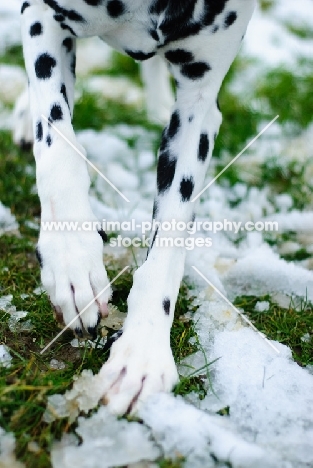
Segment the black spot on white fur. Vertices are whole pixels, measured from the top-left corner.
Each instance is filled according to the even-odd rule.
[[[165,54],[165,58],[170,62],[173,64],[181,64],[188,63],[194,60],[194,57],[192,53],[183,49],[174,49],[176,50],[171,50],[166,52]]]
[[[157,42],[159,42],[160,39],[158,33],[156,29],[151,29],[149,32],[150,36]]]
[[[51,78],[53,70],[53,69],[56,65],[56,61],[50,54],[46,52],[38,56],[35,63],[35,72],[38,79],[46,79]]]
[[[61,106],[58,104],[54,104],[51,109],[49,119],[50,122],[58,121],[63,119],[63,112]]]
[[[76,56],[74,53],[71,61],[70,66],[70,67],[72,74],[74,77],[75,79],[76,75]]]
[[[64,23],[61,23],[60,25],[63,30],[67,30],[71,32],[70,33],[74,36],[78,36],[77,35],[73,29],[74,28],[72,28],[68,25]]]
[[[170,313],[170,300],[167,296],[163,301],[163,308],[166,315],[169,315]]]
[[[176,166],[176,162],[177,162],[176,158],[171,158],[168,151],[165,151],[159,155],[157,171],[157,182],[158,192],[161,194],[168,190],[172,184],[175,174]]]
[[[40,22],[36,22],[32,24],[30,28],[30,36],[33,37],[41,35],[43,31],[42,24]]]
[[[171,139],[175,137],[181,125],[180,120],[179,112],[177,110],[172,114],[168,129],[167,133],[167,137]]]
[[[103,242],[107,242],[108,238],[108,237],[105,231],[101,229],[99,229],[98,232],[103,241]]]
[[[125,11],[125,7],[124,3],[120,0],[109,0],[107,4],[107,11],[110,17],[111,16],[112,18],[116,18],[122,15]]]
[[[188,177],[183,177],[182,181],[181,179],[180,187],[179,191],[180,191],[182,201],[185,202],[189,201],[192,195],[194,187],[194,183],[193,178],[192,176]]]
[[[160,149],[160,152],[162,152],[168,149],[169,141],[169,139],[167,133],[167,128],[165,128],[162,133]]]
[[[141,51],[134,51],[127,49],[125,49],[125,53],[131,57],[135,60],[142,61],[146,60],[154,56],[155,54],[155,52],[145,53]]]
[[[158,211],[158,204],[157,200],[155,200],[153,205],[153,209],[152,218],[155,219]]]
[[[104,0],[83,0],[85,3],[91,6],[96,6],[94,7],[101,5],[103,1]]]
[[[29,2],[23,2],[21,9],[21,14],[23,14],[26,9],[26,8],[30,6]]]
[[[234,11],[232,11],[228,13],[227,14],[224,21],[225,28],[227,28],[229,27],[236,21],[237,17],[237,13]]]
[[[46,4],[52,8],[57,14],[61,14],[66,18],[71,21],[76,22],[85,23],[85,19],[76,11],[72,9],[70,10],[67,9],[62,7],[54,0],[43,0],[45,4]]]
[[[41,121],[39,121],[38,123],[37,121],[36,130],[36,139],[37,141],[41,141],[43,137],[43,129]]]
[[[71,52],[73,48],[73,39],[69,37],[63,40],[63,46],[66,48],[67,52]]]
[[[67,95],[66,87],[64,83],[62,83],[60,91],[63,96],[64,99],[69,108],[70,108]]]
[[[61,14],[56,14],[55,13],[54,18],[57,22],[63,22],[65,20],[65,16]]]
[[[43,261],[42,256],[39,250],[38,246],[37,246],[35,251],[38,262],[40,266],[41,269],[43,266]]]
[[[198,160],[203,162],[207,159],[209,148],[209,141],[208,134],[206,133],[201,133],[200,138],[198,152]]]
[[[192,80],[197,80],[203,78],[203,77],[207,72],[211,70],[211,67],[205,62],[191,62],[193,63],[185,64],[181,67],[181,71],[182,75]]]
[[[48,135],[46,139],[47,146],[50,147],[52,144],[52,139],[50,135]]]

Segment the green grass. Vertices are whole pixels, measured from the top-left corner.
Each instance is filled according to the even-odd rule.
[[[256,327],[270,339],[275,340],[291,348],[294,360],[301,366],[305,366],[309,364],[313,365],[313,349],[312,345],[313,335],[313,305],[302,300],[300,307],[295,308],[293,301],[291,300],[288,309],[283,308],[272,302],[270,297],[241,296],[235,299],[234,304],[238,307],[243,309],[245,313],[250,319]],[[266,301],[270,302],[270,307],[268,311],[264,312],[258,312],[254,310],[255,306],[258,301]],[[312,339],[308,342],[301,339],[307,332]]]
[[[311,28],[303,26],[293,24],[292,22],[285,22],[285,26],[287,27],[288,31],[302,39],[313,39],[313,32]]]
[[[122,104],[116,101],[106,99],[102,96],[90,93],[84,89],[81,96],[75,104],[75,109],[73,123],[75,129],[79,130],[87,128],[91,128],[95,130],[100,130],[107,126],[115,125],[118,123],[123,123],[129,125],[135,125],[143,126],[149,130],[161,132],[160,127],[154,124],[150,124],[147,120],[146,114],[143,109],[139,109],[134,106]]]
[[[110,67],[104,71],[105,73],[111,76],[119,76],[123,75],[131,79],[134,83],[138,85],[142,85],[140,75],[139,64],[132,59],[128,55],[123,55],[113,50],[112,56],[110,62]]]
[[[0,56],[0,63],[3,63],[13,65],[17,65],[23,67],[24,67],[24,60],[23,55],[22,46],[18,45],[14,46],[12,46],[6,50],[4,54]]]
[[[274,0],[260,0],[260,5],[262,10],[265,11],[270,10],[274,5]]]
[[[260,80],[256,90],[256,98],[264,103],[264,108],[270,108],[269,118],[278,114],[280,123],[291,123],[297,131],[306,127],[312,120],[312,115],[313,97],[311,91],[313,84],[313,78],[309,61],[299,58],[295,67],[292,71],[284,68],[278,68],[272,69]]]
[[[183,465],[184,459],[183,457],[179,458],[178,456],[178,459],[174,461],[170,460],[161,460],[158,464],[159,468],[183,468],[184,464]]]
[[[268,159],[260,166],[261,172],[261,176],[257,185],[262,188],[265,184],[270,187],[273,194],[279,194],[286,193],[290,195],[293,201],[293,207],[300,210],[307,209],[312,206],[313,200],[312,196],[313,186],[313,182],[307,179],[306,175],[313,163],[313,158],[303,162],[294,160],[287,162],[283,161],[278,157],[273,157]]]

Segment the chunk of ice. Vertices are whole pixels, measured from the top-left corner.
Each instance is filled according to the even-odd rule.
[[[6,367],[10,367],[11,365],[12,357],[9,352],[8,348],[4,345],[0,345],[0,366]]]
[[[15,453],[14,454],[15,448],[15,436],[11,433],[6,433],[3,428],[0,427],[0,468],[25,468],[24,464],[16,460]]]
[[[106,407],[101,407],[98,412],[90,418],[78,418],[78,426],[76,430],[77,434],[81,437],[82,442],[79,446],[73,440],[68,443],[56,443],[53,448],[51,454],[53,468],[72,468],[73,466],[81,468],[106,468],[127,465],[145,460],[152,461],[158,458],[161,454],[160,449],[152,439],[149,429],[143,425],[137,422],[129,422],[125,420],[119,420],[109,412]]]

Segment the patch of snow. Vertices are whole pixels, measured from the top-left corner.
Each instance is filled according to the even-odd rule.
[[[45,293],[46,292],[44,288],[41,286],[38,287],[33,290],[33,294],[38,295],[38,296]]]
[[[24,89],[27,84],[27,79],[25,71],[21,68],[17,66],[4,64],[0,64],[0,101],[7,104],[13,104],[20,94]]]
[[[38,222],[30,220],[26,220],[24,223],[25,226],[29,228],[34,230],[39,231],[40,227],[40,224]]]
[[[56,359],[52,359],[49,364],[50,369],[57,370],[61,370],[66,368],[65,363],[63,361],[59,361]]]
[[[97,37],[90,37],[92,38],[83,39],[78,41],[77,52],[76,72],[78,76],[84,77],[94,71],[100,68],[102,69],[106,68],[110,65],[110,61],[112,53],[112,49],[104,42]]]
[[[151,397],[138,414],[152,430],[153,437],[162,448],[165,456],[174,460],[178,454],[186,458],[185,467],[192,468],[215,467],[214,459],[222,463],[229,463],[234,467],[260,468],[265,466],[265,459],[267,468],[276,466],[272,463],[277,461],[277,457],[272,453],[264,448],[258,447],[255,443],[246,441],[235,433],[234,429],[227,419],[216,415],[207,414],[186,403],[181,397],[175,398],[164,393]]]
[[[303,233],[309,233],[313,234],[313,211],[306,211],[292,210],[291,212],[285,213],[275,213],[262,219],[265,221],[269,221],[278,222],[279,232],[293,231]]]
[[[0,235],[1,235],[7,232],[14,231],[18,229],[18,224],[15,217],[11,212],[9,208],[6,208],[0,201]]]
[[[16,444],[14,435],[11,433],[6,433],[0,426],[0,467],[5,468],[25,468],[24,464],[16,460],[15,453],[14,454]]]
[[[147,428],[138,422],[129,422],[125,420],[119,420],[114,416],[103,406],[97,413],[90,418],[78,418],[78,425],[76,432],[83,441],[79,446],[72,440],[70,445],[65,443],[56,443],[51,452],[52,464],[54,468],[71,468],[76,465],[82,468],[107,468],[119,466],[123,466],[138,462],[142,460],[154,460],[158,458],[161,452],[157,444],[153,441]]]
[[[10,315],[8,322],[8,326],[11,332],[28,332],[32,330],[33,326],[30,320],[19,322],[23,319],[28,315],[28,311],[12,311],[11,310]]]
[[[249,295],[262,296],[277,292],[285,294],[291,298],[293,296],[305,298],[309,301],[313,301],[313,272],[304,269],[294,264],[279,258],[268,245],[264,244],[256,249],[252,249],[231,268],[225,276],[223,283],[228,293],[228,297],[233,299],[237,296],[244,295]]]
[[[258,301],[255,306],[254,310],[257,312],[265,312],[269,311],[270,305],[271,304],[267,301]]]
[[[283,459],[284,463],[276,466],[284,466],[305,467],[313,463],[313,421],[311,416],[313,409],[313,396],[312,392],[313,376],[291,360],[291,354],[290,349],[278,343],[274,343],[280,352],[279,356],[257,335],[252,330],[245,328],[234,331],[213,332],[212,340],[205,349],[208,353],[208,360],[219,359],[213,364],[212,379],[212,385],[217,398],[211,393],[202,401],[197,402],[201,410],[208,410],[230,406],[230,419],[235,425],[240,434],[248,441],[253,442],[267,450],[274,452]],[[207,331],[202,326],[204,321],[210,321],[208,314],[210,306],[207,305],[208,311],[206,315],[198,316],[199,322],[197,326],[201,342]]]
[[[101,391],[98,386],[98,377],[93,375],[92,371],[88,370],[83,370],[82,374],[78,377],[74,377],[74,381],[73,388],[65,393],[64,395],[56,394],[48,397],[48,405],[43,417],[44,421],[49,423],[59,418],[68,417],[73,422],[78,416],[80,411],[88,412],[91,409],[96,407],[101,397]]]
[[[10,367],[11,365],[12,357],[9,352],[8,348],[4,345],[0,345],[0,366],[6,367]]]
[[[12,311],[11,307],[14,307],[11,303],[13,299],[13,295],[8,295],[4,296],[1,296],[0,299],[0,310],[10,313],[11,309]],[[15,308],[12,310],[16,310]]]
[[[10,0],[10,2],[2,2],[0,8],[0,54],[3,54],[7,48],[21,43],[21,35],[20,26],[19,13],[21,6],[20,0]]]
[[[96,76],[94,76],[87,79],[84,83],[84,87],[88,90],[93,93],[98,93],[104,97],[110,99],[117,100],[123,103],[130,105],[139,105],[143,106],[144,100],[144,95],[143,91],[139,87],[135,85],[128,79],[124,77]]]
[[[84,348],[86,347],[91,348],[95,348],[99,346],[103,346],[105,345],[107,340],[104,335],[101,339],[96,341],[97,342],[90,340],[83,340],[75,338],[72,341],[71,339],[70,345],[75,348]]]
[[[301,341],[305,343],[309,343],[311,340],[311,335],[309,333],[305,333],[301,338]]]
[[[295,24],[303,26],[307,25],[308,30],[312,28],[308,18],[313,15],[312,2],[309,0],[297,0],[296,6],[294,0],[275,0],[275,4],[270,13],[261,11],[261,7],[257,6],[251,21],[248,27],[243,46],[243,53],[251,57],[257,58],[264,64],[271,66],[275,66],[285,64],[294,66],[297,58],[301,56],[311,57],[311,53],[313,46],[313,39],[303,39],[291,34],[284,24],[287,19]]]

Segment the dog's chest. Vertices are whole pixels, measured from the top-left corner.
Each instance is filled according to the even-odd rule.
[[[60,18],[60,12],[64,16],[63,23],[70,27],[79,37],[97,35],[110,45],[120,51],[125,52],[137,60],[144,60],[154,55],[157,51],[171,42],[197,34],[201,29],[210,24],[205,20],[207,16],[209,2],[202,0],[79,0],[75,5],[69,0],[59,0],[57,4],[54,0],[42,0],[56,12],[56,16]],[[223,9],[227,0],[213,0]]]

